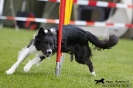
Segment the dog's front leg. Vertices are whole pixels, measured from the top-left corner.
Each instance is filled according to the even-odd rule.
[[[17,62],[8,70],[7,69],[6,74],[13,74],[14,73],[16,69],[20,64],[31,52],[29,48],[26,48],[23,52],[18,58]]]
[[[39,55],[36,55],[35,58],[34,58],[28,62],[24,68],[24,72],[28,72],[34,64],[35,64],[41,61],[42,60]]]

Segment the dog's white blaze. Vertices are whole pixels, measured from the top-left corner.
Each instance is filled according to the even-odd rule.
[[[52,54],[52,51],[53,50],[49,49],[46,51],[49,52],[49,50]]]
[[[24,68],[24,71],[27,72],[31,69],[32,65],[36,64],[37,63],[41,60],[39,56],[37,54],[37,56],[28,62]]]

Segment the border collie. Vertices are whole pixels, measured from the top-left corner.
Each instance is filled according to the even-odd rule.
[[[71,62],[73,59],[73,54],[75,57],[75,59],[78,63],[87,65],[91,74],[95,76],[95,73],[92,62],[91,62],[90,58],[92,55],[92,54],[91,50],[89,46],[89,42],[93,44],[97,50],[104,49],[109,49],[117,44],[119,39],[118,38],[118,37],[113,34],[112,33],[109,37],[109,39],[105,39],[101,40],[97,37],[91,33],[80,28],[76,26],[72,25],[64,25],[62,31],[62,39],[61,48],[61,52],[65,53],[69,53],[71,56]],[[20,51],[17,62],[8,70],[7,69],[6,74],[12,74],[14,73],[16,69],[25,58],[29,55],[34,52],[36,52],[36,54],[35,58],[34,58],[28,62],[24,68],[24,71],[27,72],[31,69],[32,65],[36,64],[36,63],[40,62],[45,59],[45,58],[50,56],[57,52],[57,40],[58,30],[58,26],[53,26],[53,27],[45,29],[44,29],[41,27],[34,36],[29,45],[25,48]]]

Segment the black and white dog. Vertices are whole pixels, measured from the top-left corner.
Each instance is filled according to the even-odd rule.
[[[82,29],[76,26],[72,25],[64,25],[62,31],[62,44],[61,51],[64,53],[70,53],[71,57],[71,62],[73,59],[73,55],[75,55],[75,59],[78,63],[87,65],[92,75],[95,75],[95,73],[92,62],[91,63],[90,57],[92,56],[91,49],[90,49],[88,41],[93,44],[94,44],[96,49],[100,50],[101,49],[109,49],[114,46],[118,43],[118,37],[113,34],[109,36],[109,39],[100,40],[94,35],[87,31],[85,31]],[[35,58],[34,58],[28,62],[24,68],[24,71],[27,72],[31,69],[32,65],[33,65],[41,61],[47,57],[48,57],[53,54],[56,53],[57,49],[57,40],[58,30],[58,26],[56,26],[46,29],[44,29],[41,27],[34,36],[32,40],[29,45],[25,48],[21,50],[20,54],[19,54],[17,62],[8,70],[7,69],[6,74],[12,74],[14,73],[16,69],[25,58],[29,55],[34,52],[36,52],[36,54]]]

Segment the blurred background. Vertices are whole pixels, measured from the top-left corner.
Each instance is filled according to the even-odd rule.
[[[76,0],[81,2],[79,3],[74,3],[73,6],[71,18],[71,20],[86,22],[91,22],[94,24],[92,25],[76,25],[79,26],[85,30],[89,31],[98,36],[105,37],[111,33],[113,33],[122,38],[127,38],[132,39],[133,37],[133,29],[132,31],[133,25],[132,26],[133,18],[133,14],[132,10],[133,6],[133,0]],[[40,22],[29,21],[15,20],[12,18],[10,17],[23,17],[28,18],[26,17],[35,18],[55,19],[58,19],[59,17],[59,3],[57,2],[49,2],[52,1],[57,1],[55,0],[49,0],[45,1],[41,0],[0,0],[0,22],[1,28],[5,26],[6,27],[13,27],[18,26],[16,27],[21,28],[29,30],[35,30],[39,28],[41,26],[45,28],[55,25],[57,25],[56,23]],[[92,2],[91,4],[87,5],[80,5],[85,2],[84,1],[88,2]],[[97,22],[96,24],[94,23]],[[108,27],[107,25],[108,23]]]

